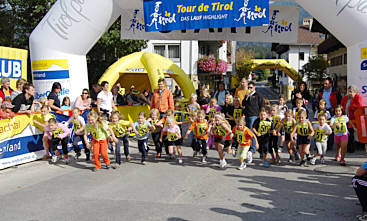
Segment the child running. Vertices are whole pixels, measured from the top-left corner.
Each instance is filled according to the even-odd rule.
[[[111,168],[110,162],[107,151],[108,147],[108,138],[110,133],[114,142],[118,142],[111,128],[109,128],[107,124],[103,120],[103,118],[98,115],[95,111],[91,111],[87,116],[88,120],[88,123],[85,128],[84,139],[85,143],[87,144],[87,148],[91,150],[93,154],[93,158],[95,166],[92,170],[94,172],[98,172],[101,168],[100,154],[106,166],[106,170]],[[92,145],[88,142],[87,137],[90,133]]]
[[[60,155],[59,151],[57,147],[61,142],[63,157],[64,155],[64,160],[66,164],[69,164],[68,152],[68,148],[67,146],[68,142],[68,138],[71,132],[70,131],[65,125],[57,122],[55,118],[51,118],[50,120],[49,118],[48,124],[45,128],[45,132],[47,137],[51,140],[50,145],[51,149],[53,153],[51,161],[52,163],[56,163]]]
[[[330,124],[331,126],[334,130],[334,139],[337,149],[337,154],[335,160],[336,161],[340,161],[340,165],[344,166],[346,165],[345,161],[345,157],[348,143],[348,136],[347,123],[349,122],[349,118],[345,115],[343,115],[343,109],[341,105],[337,105],[335,108],[335,116],[331,119]],[[350,123],[353,125],[352,121]]]
[[[146,155],[148,150],[147,143],[149,137],[150,127],[153,131],[155,128],[146,120],[145,116],[145,112],[140,112],[138,116],[138,120],[134,125],[135,131],[137,131],[136,136],[136,137],[138,141],[138,148],[142,155],[141,163],[142,165],[146,165]]]
[[[121,164],[121,152],[120,154],[121,145],[123,142],[124,148],[124,154],[128,162],[131,158],[129,152],[129,133],[133,128],[134,130],[134,126],[131,122],[123,120],[122,121],[123,117],[119,112],[112,112],[110,119],[109,127],[111,128],[117,140],[117,142],[115,142],[116,146],[115,151],[115,165],[112,166],[113,169],[119,168]],[[134,132],[136,133],[135,129]]]
[[[298,113],[298,118],[299,120],[293,130],[291,135],[291,139],[294,139],[296,134],[297,134],[297,146],[298,146],[301,159],[301,161],[299,165],[302,166],[308,167],[308,163],[307,162],[310,161],[309,152],[310,145],[310,141],[314,134],[314,131],[311,123],[307,118],[307,112],[304,110],[299,110]],[[305,155],[307,161],[304,160]]]
[[[203,156],[202,159],[202,163],[206,163],[207,155],[207,144],[206,140],[208,139],[208,131],[210,131],[210,127],[208,122],[205,118],[205,111],[201,110],[197,115],[197,120],[191,123],[191,124],[185,136],[185,139],[188,139],[190,133],[193,131],[194,137],[195,137],[193,143],[194,155],[195,157],[200,150],[201,150]]]
[[[160,115],[159,110],[155,108],[152,108],[150,112],[150,117],[148,120],[149,123],[154,126],[155,129],[151,131],[153,132],[151,134],[155,146],[156,152],[156,158],[161,158],[162,148],[162,143],[160,140],[162,126],[163,125],[159,123],[160,118],[159,120]]]
[[[273,127],[273,129],[274,130],[270,131],[270,136],[269,151],[271,155],[272,159],[272,163],[275,164],[275,161],[279,166],[280,162],[280,157],[278,151],[278,142],[280,134],[277,133],[278,128],[280,128],[281,116],[280,118],[279,111],[279,106],[275,104],[271,106],[271,119]],[[274,154],[275,151],[275,156]]]
[[[220,168],[224,168],[227,164],[223,152],[224,148],[230,147],[230,141],[226,140],[229,137],[231,140],[233,133],[232,135],[231,129],[229,123],[223,118],[225,117],[220,114],[215,114],[213,123],[210,134],[214,135],[214,141],[216,149],[217,149],[220,160],[219,165]]]
[[[318,116],[318,123],[314,124],[313,128],[315,132],[315,144],[317,148],[318,152],[319,153],[315,153],[310,163],[315,166],[317,156],[320,156],[320,162],[321,164],[325,164],[324,155],[326,154],[327,148],[327,141],[328,137],[332,132],[330,126],[326,123],[327,117],[328,116],[324,113],[320,113]]]
[[[48,125],[48,121],[52,118],[56,118],[55,117],[54,115],[50,113],[49,107],[47,105],[43,105],[40,109],[41,115],[41,121],[43,122],[40,122],[34,119],[33,122],[37,125],[42,128],[44,128]],[[45,155],[41,158],[44,160],[48,159],[50,156],[49,148],[50,142],[50,140],[48,136],[47,137],[45,132],[43,138],[43,145],[45,149]]]
[[[237,121],[237,125],[233,128],[232,132],[236,137],[238,144],[237,158],[238,158],[240,162],[240,166],[236,169],[242,170],[245,169],[247,165],[246,164],[244,160],[247,159],[247,155],[249,151],[249,149],[252,143],[252,138],[254,139],[256,148],[256,149],[260,148],[256,137],[250,129],[245,126],[246,122],[245,121],[245,117],[243,116]]]
[[[280,133],[282,129],[283,132],[284,130],[285,137],[286,147],[290,156],[288,162],[293,163],[291,162],[295,162],[298,158],[295,147],[296,144],[294,140],[291,136],[291,134],[296,124],[296,122],[294,118],[293,117],[293,111],[291,110],[287,110],[285,113],[285,118],[281,121],[281,125],[280,126],[277,130],[277,133]]]
[[[66,125],[68,125],[72,122],[74,132],[73,141],[73,147],[76,154],[76,159],[78,160],[81,155],[81,149],[79,146],[79,142],[82,141],[83,148],[86,156],[86,161],[90,161],[90,151],[86,146],[86,144],[83,138],[85,129],[85,122],[84,118],[80,116],[80,112],[79,108],[75,107],[72,111],[72,115],[66,123]]]
[[[182,143],[181,138],[181,131],[179,127],[175,122],[174,118],[172,117],[168,117],[166,120],[167,126],[165,126],[162,131],[167,133],[167,139],[166,143],[168,147],[168,151],[169,153],[170,159],[173,159],[174,152],[173,147],[175,146],[177,150],[178,156],[178,163],[181,164],[183,163],[182,156],[182,152],[181,147]],[[163,135],[163,134],[161,134],[160,140],[162,143]]]
[[[259,145],[259,150],[260,154],[262,154],[263,161],[263,165],[264,167],[268,167],[270,166],[268,160],[267,162],[267,157],[268,149],[270,149],[269,143],[270,139],[270,133],[273,129],[272,123],[270,119],[268,118],[267,117],[267,113],[265,109],[266,108],[262,108],[259,113],[259,116],[255,121],[252,129],[256,135]]]

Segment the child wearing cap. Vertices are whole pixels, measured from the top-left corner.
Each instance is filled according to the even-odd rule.
[[[0,114],[0,118],[3,119],[9,119],[14,117],[15,115],[13,111],[12,112],[12,108],[15,106],[10,103],[11,102],[5,101],[1,106]]]

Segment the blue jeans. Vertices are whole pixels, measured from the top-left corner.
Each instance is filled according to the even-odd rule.
[[[249,116],[245,118],[246,122],[246,127],[247,127],[252,131],[253,131],[252,128],[253,125],[255,120],[259,117],[256,116]],[[255,143],[253,138],[251,138],[252,144],[250,148],[250,151],[255,152],[256,152],[256,148]]]
[[[142,157],[141,162],[145,162],[146,158],[147,144],[147,140],[149,139],[145,139],[143,140],[138,140],[138,146],[139,152],[143,153],[142,154]]]
[[[121,155],[120,150],[122,142],[124,146],[124,155],[127,157],[129,154],[129,145],[128,136],[127,134],[122,137],[118,137],[118,143],[116,145],[115,152],[115,156],[116,162],[117,164],[121,164]]]

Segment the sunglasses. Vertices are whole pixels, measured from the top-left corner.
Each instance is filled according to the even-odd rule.
[[[248,87],[248,89],[253,89],[253,87]]]
[[[87,92],[83,92],[82,94],[89,94]]]

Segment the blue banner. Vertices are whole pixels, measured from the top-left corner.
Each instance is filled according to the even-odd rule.
[[[145,29],[147,32],[158,31],[169,31],[176,30],[197,29],[220,28],[229,27],[258,26],[262,26],[269,23],[269,0],[203,0],[205,1],[189,0],[184,1],[180,0],[144,0],[144,13]]]
[[[69,77],[69,70],[58,70],[54,71],[34,71],[33,74],[33,79],[36,80],[44,80],[61,79],[68,79]]]

